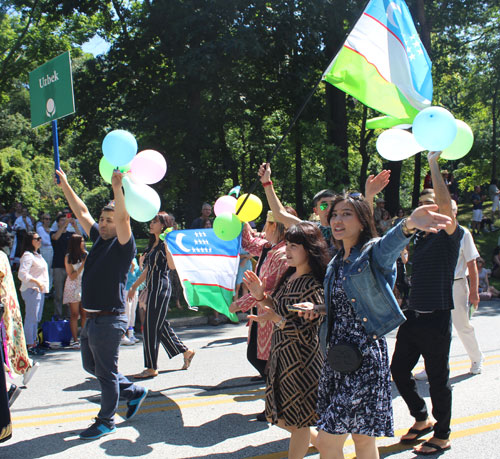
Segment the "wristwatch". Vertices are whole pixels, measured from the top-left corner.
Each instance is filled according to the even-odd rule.
[[[415,233],[416,232],[416,228],[410,230],[407,226],[407,218],[405,218],[402,220],[401,227],[403,232],[405,236],[409,237]]]
[[[286,318],[284,317],[282,317],[279,321],[274,324],[276,328],[277,328],[281,329],[282,327],[286,322]]]

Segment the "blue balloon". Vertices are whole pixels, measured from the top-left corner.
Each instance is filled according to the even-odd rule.
[[[426,149],[432,151],[442,151],[453,143],[457,133],[457,125],[454,117],[449,111],[441,107],[433,106],[423,110],[414,118],[412,131],[417,142]]]
[[[121,166],[129,163],[135,156],[138,148],[136,139],[132,134],[124,130],[113,130],[107,134],[102,143],[102,147],[103,155],[110,164],[114,166]]]

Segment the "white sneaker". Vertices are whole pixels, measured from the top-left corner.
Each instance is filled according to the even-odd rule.
[[[413,377],[414,377],[415,380],[424,381],[426,381],[428,378],[427,374],[425,370],[425,369],[418,373],[415,373]]]
[[[132,341],[134,344],[140,341],[140,340],[135,337],[134,332],[132,329],[128,329],[130,330],[127,330],[127,334],[126,335],[130,341]]]
[[[470,374],[474,375],[481,374],[482,372],[482,366],[483,360],[482,360],[478,362],[472,362],[471,367],[469,371]]]
[[[37,370],[39,366],[39,364],[38,362],[34,362],[30,368],[24,373],[23,378],[23,385],[26,387],[29,382]]]
[[[135,343],[135,342],[131,340],[125,335],[121,338],[121,345],[134,345]]]
[[[70,342],[69,347],[71,347],[73,349],[80,349],[80,345],[79,341],[75,340],[72,339]]]

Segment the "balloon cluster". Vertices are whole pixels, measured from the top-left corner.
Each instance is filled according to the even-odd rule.
[[[217,199],[214,206],[214,212],[216,217],[213,223],[213,229],[216,236],[225,241],[233,240],[240,235],[242,228],[242,222],[248,222],[256,219],[262,211],[262,201],[256,196],[251,193],[246,200],[247,194],[243,194],[237,199],[232,196],[226,195]]]
[[[166,174],[167,166],[164,156],[153,150],[145,150],[137,153],[138,147],[135,137],[126,130],[113,130],[107,134],[102,143],[103,156],[99,164],[99,171],[102,177],[107,183],[111,183],[111,178],[114,170],[118,169],[121,173],[127,173],[122,182],[125,196],[125,203],[127,211],[132,218],[138,221],[143,222],[150,220],[159,212],[161,201],[156,191],[148,185],[159,182]]]
[[[462,158],[471,150],[474,140],[473,132],[465,122],[455,119],[451,113],[442,107],[433,106],[422,110],[414,119],[411,132],[404,130],[410,126],[404,125],[386,130],[378,138],[376,144],[377,150],[382,157],[391,161],[399,161],[410,157],[423,150],[442,151],[441,157],[448,160],[454,160]]]

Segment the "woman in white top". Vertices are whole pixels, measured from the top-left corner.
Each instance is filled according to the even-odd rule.
[[[52,274],[53,272],[52,267],[53,253],[54,253],[52,244],[51,240],[50,231],[51,218],[48,213],[44,213],[41,217],[41,219],[36,225],[36,230],[39,235],[42,239],[41,241],[42,243],[40,250],[41,254],[47,263],[49,271],[49,293],[52,288]]]
[[[23,246],[18,273],[18,277],[21,281],[20,292],[26,304],[24,330],[29,354],[35,355],[43,353],[36,345],[36,339],[38,324],[42,316],[45,293],[47,293],[49,285],[48,267],[46,262],[39,252],[41,245],[41,238],[38,233],[28,232],[23,241]]]

